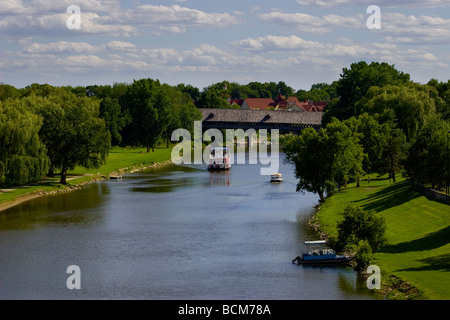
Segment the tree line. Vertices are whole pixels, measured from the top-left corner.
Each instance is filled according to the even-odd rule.
[[[67,172],[78,166],[89,168],[96,168],[105,163],[111,147],[117,145],[143,146],[149,151],[154,148],[158,140],[170,137],[172,131],[178,128],[193,129],[194,121],[201,119],[201,113],[194,104],[189,94],[183,92],[177,88],[152,79],[142,79],[129,84],[116,84],[112,86],[56,87],[48,85],[33,84],[22,89],[17,89],[9,85],[0,85],[0,185],[21,185],[38,181],[45,175],[53,176],[56,172],[61,175],[60,183],[66,184]]]
[[[387,174],[392,181],[396,182],[396,175],[400,172],[414,182],[431,185],[436,191],[448,186],[448,137],[450,133],[450,82],[442,82],[432,79],[426,84],[414,83],[407,74],[386,63],[374,63],[359,62],[345,68],[335,86],[335,97],[330,100],[325,109],[321,129],[317,131],[311,128],[306,129],[298,136],[288,136],[285,141],[287,158],[295,167],[295,173],[298,180],[297,191],[305,190],[319,195],[321,202],[351,181],[359,188],[361,179],[373,173],[381,175]],[[374,254],[385,242],[386,222],[380,214],[372,210],[366,211],[349,203],[342,213],[343,218],[337,225],[338,236],[330,236],[328,243],[337,250],[346,250],[355,253],[354,261],[358,270],[363,271],[370,263]]]
[[[400,171],[414,181],[423,184],[429,184],[439,191],[445,187],[448,170],[447,155],[447,133],[450,129],[450,80],[446,83],[431,79],[426,85],[412,82],[409,75],[398,70],[391,64],[374,62],[370,64],[362,61],[344,69],[335,86],[336,97],[330,100],[326,107],[321,130],[317,131],[311,128],[303,130],[300,136],[291,136],[286,143],[286,151],[289,161],[295,165],[295,172],[298,179],[297,189],[317,193],[323,202],[327,195],[333,194],[350,181],[356,182],[358,186],[365,175],[370,173],[387,174],[395,183],[395,177]]]
[[[284,81],[263,83],[257,82],[251,82],[244,85],[234,82],[224,81],[207,86],[201,91],[193,86],[181,84],[177,86],[181,91],[189,93],[195,104],[199,108],[230,108],[229,100],[252,98],[271,98],[275,100],[279,94],[289,97],[296,97],[301,101],[309,100],[316,101],[327,101],[336,97],[336,88],[337,82],[333,82],[332,84],[320,83],[312,85],[310,90],[296,90],[289,86]]]
[[[308,90],[295,90],[282,81],[265,83],[253,82],[243,85],[233,82],[224,81],[199,89],[191,85],[181,84],[173,86],[151,79],[136,80],[128,84],[53,87],[47,84],[33,84],[19,89],[7,84],[0,84],[0,185],[20,185],[39,180],[45,174],[61,173],[61,182],[65,183],[66,172],[78,165],[89,168],[96,167],[105,162],[111,146],[138,146],[153,150],[158,141],[167,140],[167,145],[172,131],[178,128],[192,130],[194,121],[201,118],[200,108],[230,108],[229,99],[262,98],[275,98],[279,94],[296,97],[300,100],[329,101],[323,119],[323,129],[317,132],[307,129],[286,148],[291,160],[298,163],[296,170],[300,181],[297,188],[316,192],[324,198],[349,181],[360,181],[366,172],[389,173],[394,180],[395,173],[402,169],[413,179],[421,183],[430,183],[439,190],[444,185],[446,173],[444,145],[450,117],[450,81],[446,83],[432,79],[426,86],[413,83],[408,75],[385,63],[370,63],[360,62],[343,69],[342,77],[330,84],[322,83],[315,84]],[[321,174],[308,178],[308,173],[320,171],[303,168],[320,169]]]
[[[199,108],[230,108],[229,99],[259,98],[276,97],[279,93],[289,96],[296,96],[300,99],[315,99],[326,100],[335,93],[332,85],[324,84],[314,85],[310,91],[300,90],[296,92],[282,81],[266,83],[253,82],[245,85],[225,81],[210,85],[201,90],[191,85],[180,84],[171,86],[149,78],[137,80],[130,84],[124,83],[116,83],[112,85],[67,86],[57,87],[46,84],[32,84],[21,89],[7,84],[0,84],[0,185],[21,185],[38,181],[45,175],[52,176],[56,173],[61,175],[61,183],[66,183],[67,172],[78,166],[89,168],[96,168],[105,162],[111,146],[143,146],[148,151],[153,150],[158,141],[166,140],[167,147],[172,131],[181,127],[192,131],[194,122],[201,119]]]

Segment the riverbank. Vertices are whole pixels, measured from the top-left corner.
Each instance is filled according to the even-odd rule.
[[[39,197],[78,190],[81,186],[105,179],[109,179],[110,176],[121,176],[128,173],[133,173],[147,169],[171,164],[171,148],[155,148],[155,152],[146,153],[145,148],[112,148],[106,163],[97,169],[85,169],[81,167],[77,167],[73,172],[69,172],[66,186],[58,183],[60,177],[51,178],[45,177],[38,183],[31,185],[18,187],[14,187],[0,190],[0,212],[25,202]]]
[[[318,232],[323,239],[337,234],[337,224],[342,217],[341,213],[348,203],[352,203],[366,210],[373,210],[380,213],[386,220],[387,227],[386,236],[388,243],[379,252],[375,253],[373,263],[381,268],[382,282],[382,288],[379,293],[389,299],[403,299],[446,300],[450,299],[450,242],[450,214],[449,205],[426,197],[413,189],[411,183],[399,175],[395,184],[386,178],[377,178],[374,174],[369,181],[363,181],[360,187],[356,189],[356,184],[349,184],[347,188],[327,199],[324,203],[317,207],[317,212],[309,222]]]

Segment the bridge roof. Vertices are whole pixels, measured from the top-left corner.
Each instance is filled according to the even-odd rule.
[[[251,110],[229,109],[200,109],[203,115],[202,122],[225,122],[248,123],[286,124],[299,124],[316,126],[320,126],[322,120],[323,112],[290,111],[274,110]]]

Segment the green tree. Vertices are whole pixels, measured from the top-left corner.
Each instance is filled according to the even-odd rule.
[[[442,189],[446,184],[446,179],[448,171],[447,158],[447,133],[450,129],[450,125],[448,121],[443,120],[440,116],[436,115],[429,119],[427,123],[420,131],[416,139],[410,148],[406,164],[406,169],[407,175],[414,181],[422,184],[431,183],[433,189]]]
[[[183,93],[188,93],[195,106],[197,106],[200,98],[201,94],[199,89],[191,85],[179,84],[177,85],[177,89],[181,91]]]
[[[311,128],[305,128],[299,136],[292,137],[287,141],[284,149],[288,161],[294,165],[296,178],[300,180],[297,185],[297,191],[304,190],[318,194],[321,202],[325,201],[325,194],[331,195],[335,189],[335,184],[333,174],[333,156],[328,150],[328,135],[326,130],[322,128],[318,131]]]
[[[364,172],[378,172],[384,161],[383,158],[383,152],[388,145],[388,140],[390,132],[389,128],[387,124],[382,125],[372,116],[367,113],[365,113],[356,117],[351,117],[343,122],[354,132],[358,132],[360,137],[359,142],[363,148],[364,152],[363,168]]]
[[[297,191],[304,190],[318,194],[321,201],[325,201],[325,192],[328,196],[335,192],[338,185],[346,184],[351,179],[357,182],[358,184],[364,172],[362,168],[363,154],[363,149],[359,142],[359,135],[351,130],[348,126],[334,118],[331,123],[317,131],[311,128],[304,129],[299,136],[286,139],[285,152],[287,156],[287,161],[291,163],[295,166],[295,174],[299,181],[297,185]]]
[[[121,132],[124,127],[131,121],[130,116],[122,113],[120,105],[118,99],[114,98],[106,97],[100,103],[99,109],[100,113],[100,118],[104,119],[107,130],[110,132],[112,140],[112,145],[119,145],[122,141],[122,137]]]
[[[26,101],[17,99],[10,99],[4,102],[0,102],[0,183],[8,185],[22,185],[31,182],[37,181],[45,174],[48,167],[48,159],[45,146],[40,140],[38,133],[42,125],[42,119],[31,111],[29,109]]]
[[[171,121],[170,104],[170,100],[165,93],[159,81],[150,79],[141,79],[134,82],[128,89],[127,94],[128,107],[132,120],[128,127],[132,142],[146,147],[148,152],[154,149],[155,145],[158,140],[166,130]]]
[[[16,98],[20,97],[20,91],[14,87],[10,85],[4,84],[0,84],[0,101],[3,101],[9,98],[15,99]]]
[[[181,91],[178,87],[172,87],[167,84],[163,85],[165,95],[170,98],[170,108],[171,120],[166,129],[165,133],[167,140],[167,148],[173,131],[180,128],[188,129],[192,134],[194,127],[194,122],[201,120],[202,116],[201,112],[194,104],[189,94]]]
[[[332,175],[334,181],[339,184],[343,184],[347,187],[347,183],[350,179],[357,182],[357,187],[364,173],[363,166],[364,155],[363,148],[359,143],[361,136],[358,132],[353,130],[343,122],[340,121],[335,118],[326,127],[328,135],[327,146],[327,150],[333,158],[332,163],[333,170]]]
[[[59,94],[53,94],[34,103],[34,110],[43,117],[43,124],[41,129],[38,134],[47,147],[52,167],[60,170],[61,175],[60,184],[66,184],[67,172],[74,169],[77,165],[87,168],[96,168],[105,163],[111,144],[111,138],[110,134],[106,128],[104,120],[99,118],[99,106],[98,101],[85,97],[78,97],[74,94],[66,91],[59,91]]]
[[[228,92],[219,86],[214,85],[204,88],[202,92],[198,101],[198,108],[214,108],[223,109],[230,108],[230,105],[228,101]]]
[[[369,243],[365,240],[361,240],[356,247],[356,253],[354,259],[354,260],[356,264],[356,270],[367,270],[367,269],[370,265],[373,258],[373,254],[372,249]]]
[[[446,82],[439,82],[435,79],[431,79],[428,83],[428,85],[433,87],[437,90],[438,94],[441,99],[441,103],[437,103],[436,108],[438,112],[442,115],[444,120],[450,120],[450,79]]]
[[[295,96],[295,93],[292,87],[288,86],[285,82],[281,81],[279,81],[276,86],[278,91],[277,95],[279,93],[284,96],[288,97]]]
[[[391,180],[395,183],[396,181],[396,173],[403,168],[403,164],[407,156],[407,143],[406,136],[403,131],[398,128],[395,128],[394,124],[384,126],[387,130],[387,142],[383,151],[381,159],[377,168],[377,172],[381,174],[388,173]]]
[[[395,67],[386,63],[373,62],[369,64],[363,61],[351,64],[350,69],[344,68],[340,78],[337,82],[336,89],[336,94],[338,98],[333,99],[328,105],[326,114],[324,115],[323,122],[324,125],[331,121],[333,117],[343,120],[359,115],[355,110],[355,105],[361,98],[365,96],[368,90],[372,87],[382,87],[389,84],[396,85],[405,84],[410,82],[410,76],[395,69]]]
[[[335,81],[331,84],[323,83],[312,84],[310,91],[303,90],[299,90],[295,93],[300,102],[301,101],[309,100],[316,101],[329,101],[336,98],[336,91],[337,81]]]
[[[353,245],[358,245],[360,241],[367,241],[371,248],[372,252],[377,251],[382,245],[386,243],[385,233],[386,231],[386,226],[385,219],[378,213],[372,210],[364,210],[349,203],[342,213],[343,219],[337,224],[338,234],[337,244],[338,248],[344,248]]]
[[[367,93],[364,98],[359,101],[356,106],[360,113],[367,112],[377,118],[381,123],[385,122],[381,116],[387,110],[393,111],[389,120],[395,122],[398,126],[405,134],[408,141],[411,141],[420,129],[426,122],[428,117],[436,112],[435,99],[429,86],[423,86],[415,84],[398,86],[389,85],[382,87],[372,87]]]

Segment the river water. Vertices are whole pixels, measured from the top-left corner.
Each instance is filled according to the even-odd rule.
[[[210,173],[202,166],[170,166],[127,175],[121,180],[111,180],[94,183],[74,192],[35,199],[0,213],[0,299],[76,299],[243,300],[372,299],[371,293],[350,267],[318,267],[293,265],[290,261],[302,251],[310,250],[303,241],[317,239],[306,223],[313,213],[318,200],[317,195],[297,193],[293,167],[281,160],[279,172],[283,174],[284,182],[272,185],[267,176],[260,175],[260,165],[234,165],[230,172]],[[74,280],[67,268],[73,265],[79,266],[78,279]],[[69,277],[71,282],[80,284],[80,289],[68,290]]]

